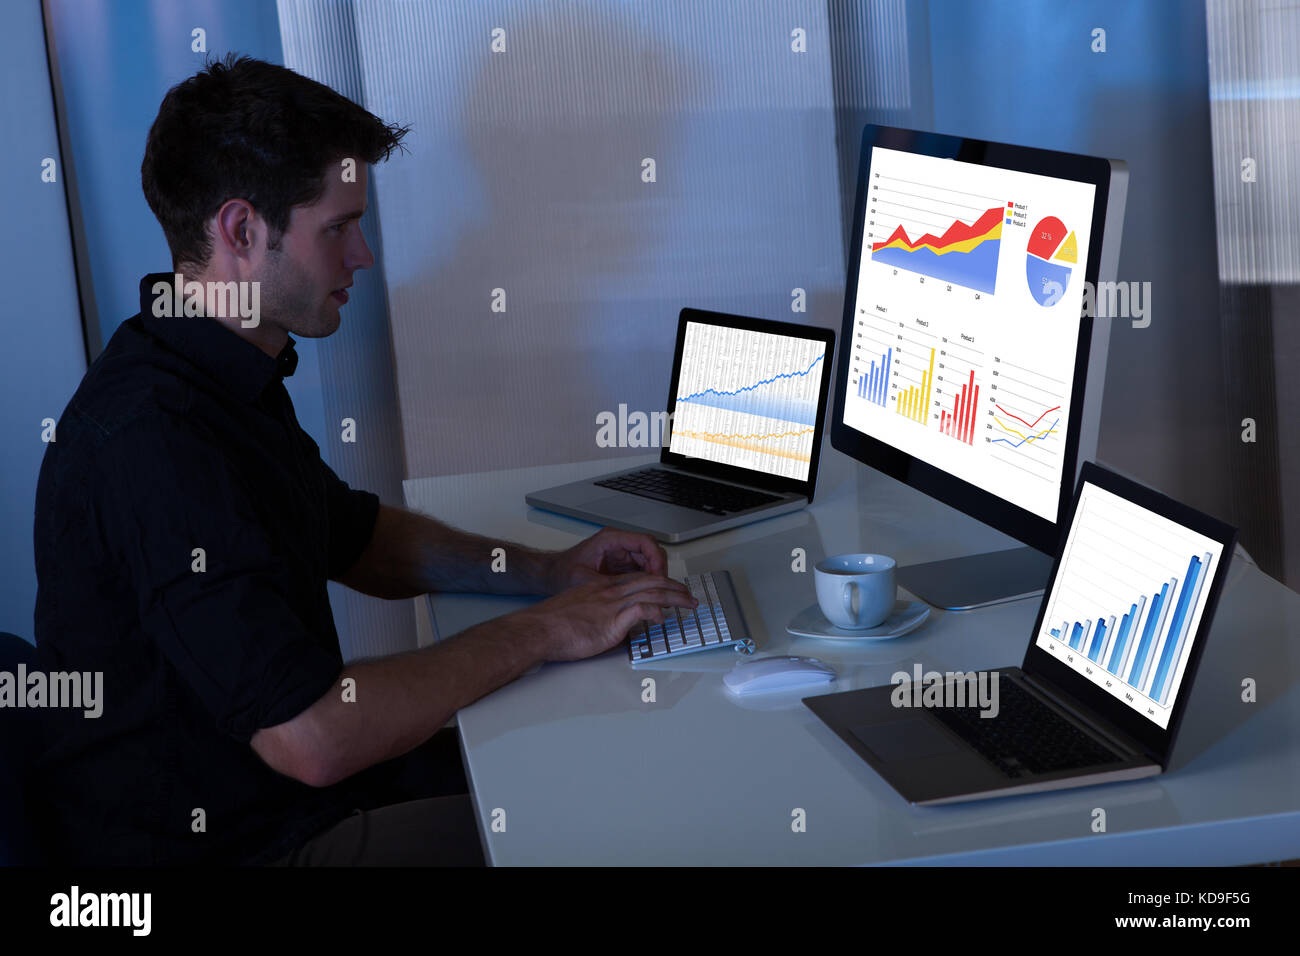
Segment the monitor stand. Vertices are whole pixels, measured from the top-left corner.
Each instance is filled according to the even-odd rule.
[[[896,573],[897,583],[930,605],[946,610],[968,610],[1042,595],[1054,562],[1053,558],[1033,548],[1020,547],[1012,549],[899,567]]]

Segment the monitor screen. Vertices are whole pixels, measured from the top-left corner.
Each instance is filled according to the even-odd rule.
[[[860,196],[862,231],[843,405],[842,424],[966,482],[1053,524],[1075,478],[1064,441],[1071,412],[1081,317],[1097,185],[1080,181],[873,145]]]
[[[1085,480],[1034,644],[1162,729],[1167,729],[1219,565],[1224,558],[1224,545],[1217,541]]]
[[[687,320],[684,333],[668,450],[672,453],[802,481],[808,481],[828,352],[826,341]]]

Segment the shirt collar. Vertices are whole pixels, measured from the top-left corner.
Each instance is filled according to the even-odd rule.
[[[298,361],[294,340],[290,337],[277,357],[273,358],[223,325],[207,317],[187,316],[175,311],[175,273],[154,273],[144,276],[140,283],[140,317],[146,330],[247,402],[255,401],[273,379],[293,376]],[[171,301],[172,315],[161,317],[154,316],[155,286],[159,282],[167,287],[165,294]],[[179,298],[184,306],[183,286]]]

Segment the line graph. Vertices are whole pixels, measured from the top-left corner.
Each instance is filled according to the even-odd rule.
[[[1060,471],[1059,435],[1066,420],[1064,395],[1065,383],[1022,362],[998,354],[994,360],[985,428],[985,439],[993,459],[1005,468],[1043,483],[1055,482]]]
[[[782,396],[782,400],[755,397],[752,401],[741,401],[740,397],[747,392],[755,392],[760,388],[782,380],[806,376],[824,359],[819,355],[800,371],[778,373],[762,380],[731,390],[709,388],[678,397],[678,403],[695,402],[715,407],[742,411],[796,421],[803,421],[795,415],[807,416],[806,396],[798,396],[798,401],[792,401],[792,396]]]
[[[808,475],[826,355],[825,345],[817,340],[688,321],[675,396],[670,452],[803,480]]]

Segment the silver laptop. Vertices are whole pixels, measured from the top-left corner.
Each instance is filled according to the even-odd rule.
[[[1235,545],[1236,529],[1092,463],[1083,465],[1066,536],[1044,596],[1022,666],[961,673],[897,671],[888,685],[803,699],[806,705],[911,804],[938,804],[1135,779],[1160,774],[1167,766]]]
[[[833,359],[834,332],[827,329],[685,308],[680,314],[659,464],[623,470],[526,494],[529,505],[599,524],[649,533],[662,542],[678,543],[805,507],[813,498]]]

